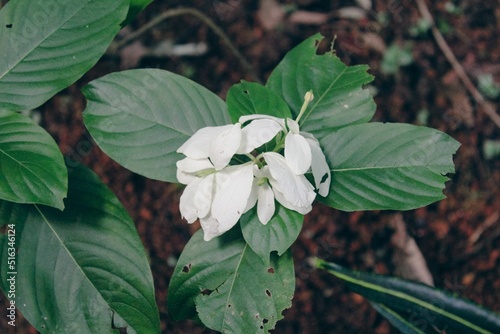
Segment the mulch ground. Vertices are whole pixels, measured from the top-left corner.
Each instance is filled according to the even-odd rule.
[[[203,11],[218,24],[252,65],[258,77],[265,79],[287,51],[309,36],[319,31],[331,38],[336,35],[335,48],[339,57],[348,64],[369,64],[376,78],[373,84],[377,104],[376,121],[424,124],[447,133],[463,144],[454,158],[457,171],[446,185],[446,199],[427,207],[402,213],[409,229],[424,254],[436,285],[500,312],[500,225],[498,217],[500,210],[500,157],[486,160],[483,149],[485,140],[500,140],[500,131],[471,98],[429,33],[414,36],[410,30],[421,17],[413,1],[373,1],[373,7],[354,18],[347,18],[341,8],[355,5],[355,1],[322,1],[318,0],[278,1],[293,11],[282,16],[270,9],[262,10],[258,1],[232,0],[210,2],[186,1],[153,2],[129,27],[132,32],[162,11],[179,6],[193,6]],[[386,321],[374,311],[362,297],[348,291],[341,282],[328,274],[308,268],[306,258],[314,255],[356,269],[391,275],[395,269],[391,259],[394,250],[389,242],[392,232],[387,223],[390,212],[340,212],[317,204],[312,213],[306,216],[303,231],[293,247],[296,273],[296,290],[292,308],[284,312],[284,319],[278,323],[275,333],[397,333]],[[177,322],[170,320],[166,306],[167,289],[176,261],[190,237],[198,227],[189,225],[181,219],[178,207],[181,188],[175,185],[149,180],[124,169],[109,158],[94,145],[83,124],[81,114],[86,105],[79,89],[91,80],[131,65],[124,61],[125,54],[108,54],[84,77],[41,107],[43,125],[58,142],[63,153],[93,169],[120,199],[134,220],[150,259],[156,287],[156,299],[160,310],[163,333],[206,333],[211,332],[189,321]],[[206,43],[208,51],[199,56],[158,57],[148,54],[135,60],[134,66],[160,68],[187,76],[224,98],[229,88],[242,79],[252,80],[216,35],[195,17],[184,16],[169,19],[142,37],[140,47],[148,50],[164,40],[170,40],[175,44]],[[452,50],[475,84],[481,74],[491,74],[500,82],[500,46],[498,39],[500,28],[500,5],[495,1],[428,1],[428,5]],[[413,61],[393,74],[384,74],[381,70],[384,49],[394,43],[411,45]],[[17,333],[36,333],[22,318],[17,321]],[[456,3],[462,13],[450,13],[448,3]],[[6,322],[2,321],[2,331],[8,332]],[[499,98],[490,101],[498,109]]]

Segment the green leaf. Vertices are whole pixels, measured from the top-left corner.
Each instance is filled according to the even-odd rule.
[[[7,279],[14,275],[16,280],[15,304],[27,320],[42,333],[118,333],[112,327],[128,327],[129,332],[146,333],[160,333],[158,310],[155,303],[153,281],[147,258],[133,222],[117,199],[90,170],[80,165],[71,171],[69,182],[70,188],[64,212],[37,205],[23,205],[0,201],[0,222],[7,227],[7,235],[2,235],[0,242],[2,253],[0,270],[2,290],[8,296],[10,288]],[[9,248],[8,238],[9,230],[14,230],[15,247],[17,251],[14,267],[10,268],[8,260]]]
[[[26,116],[10,111],[0,110],[0,199],[6,200],[18,203],[32,203],[48,205],[62,210],[64,206],[63,200],[66,196],[68,184],[68,177],[62,154],[57,145],[50,135]]]
[[[315,98],[309,105],[301,119],[301,131],[310,132],[319,140],[333,130],[359,123],[366,123],[372,118],[375,112],[376,106],[369,91],[362,89],[362,85],[372,82],[373,77],[367,73],[368,65],[347,66],[336,56],[332,53],[317,55],[317,45],[322,38],[321,34],[316,34],[303,42],[289,52],[271,74],[266,85],[283,98],[290,107],[294,116],[297,117],[303,104],[305,93],[312,89]]]
[[[235,228],[223,235],[208,242],[203,241],[203,231],[198,231],[187,244],[178,262],[170,283],[168,305],[170,314],[175,320],[188,319],[197,319],[202,321],[205,326],[223,333],[266,333],[273,328],[278,320],[282,318],[281,312],[290,306],[295,287],[293,260],[290,250],[280,257],[272,255],[271,266],[265,265],[244,241],[238,228]]]
[[[427,333],[416,326],[419,324],[414,324],[408,320],[407,320],[399,314],[393,310],[386,306],[382,304],[371,302],[372,307],[379,313],[384,317],[391,322],[391,324],[404,334],[424,334]],[[432,333],[436,333],[435,328],[431,327]]]
[[[232,86],[227,95],[227,104],[229,114],[233,123],[237,123],[241,115],[260,114],[269,115],[281,118],[291,118],[292,116],[288,106],[281,97],[261,84],[242,81],[241,83]]]
[[[427,205],[445,197],[442,192],[445,182],[449,179],[443,174],[455,172],[452,156],[461,144],[442,132],[429,128],[405,124],[367,123],[344,128],[332,133],[321,140],[322,147],[330,167],[332,180],[328,197],[318,199],[332,207],[346,211],[390,209],[391,210],[409,210]]]
[[[390,277],[348,270],[340,266],[317,259],[315,265],[319,268],[324,269],[344,281],[351,290],[363,296],[372,302],[383,304],[385,310],[395,310],[399,313],[409,312],[406,320],[423,332],[431,332],[431,326],[435,326],[449,333],[500,333],[500,316],[473,303],[450,294],[446,292],[423,284]],[[390,312],[395,315],[394,311]]]
[[[202,127],[228,124],[230,121],[224,101],[203,87],[186,78],[163,70],[151,69],[142,69],[114,73],[93,81],[82,90],[88,101],[83,116],[85,125],[101,149],[109,156],[128,169],[149,178],[176,183],[176,162],[185,156],[175,152],[189,137]]]
[[[122,24],[122,26],[125,26],[131,22],[135,17],[138,14],[148,6],[153,0],[131,0],[130,3],[130,7],[127,16],[125,20]]]
[[[17,0],[8,2],[0,12],[0,50],[2,50],[2,60],[0,64],[0,108],[17,110],[16,111],[33,109],[41,105],[55,94],[77,80],[93,66],[105,51],[120,28],[120,24],[125,18],[128,8],[128,0],[85,0],[45,1]]]
[[[245,240],[251,248],[262,260],[267,265],[269,265],[271,251],[277,251],[279,256],[285,253],[297,238],[302,227],[303,219],[303,215],[291,210],[286,209],[278,203],[276,203],[276,210],[274,215],[267,225],[264,225],[259,221],[256,208],[254,208],[242,216],[240,220],[241,228]]]

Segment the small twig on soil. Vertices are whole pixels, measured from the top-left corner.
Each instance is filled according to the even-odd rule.
[[[498,127],[500,127],[500,117],[474,85],[466,73],[464,69],[458,61],[436,25],[434,19],[427,6],[424,0],[416,0],[416,2],[420,12],[424,19],[431,23],[431,30],[436,42],[448,61],[452,66],[453,69],[457,74],[464,85],[477,103],[481,106],[483,110]]]
[[[497,222],[500,217],[500,213],[497,211],[492,214],[492,215],[488,216],[484,222],[474,231],[468,239],[468,247],[472,247],[479,239],[484,232],[486,230],[490,227],[494,225],[493,224]]]
[[[445,264],[444,268],[453,268],[458,266],[468,261],[482,251],[486,249],[491,246],[496,238],[500,237],[500,225],[496,226],[493,224],[495,227],[486,234],[479,240],[475,244],[471,245],[468,243],[460,254],[453,258]]]
[[[127,36],[121,40],[114,43],[110,46],[110,52],[115,53],[123,47],[129,44],[160,23],[169,18],[184,15],[191,15],[196,17],[209,27],[222,41],[229,49],[238,60],[242,66],[245,72],[251,75],[254,80],[258,82],[262,82],[255,73],[255,70],[234,45],[220,27],[215,24],[214,21],[197,9],[191,8],[177,8],[175,9],[167,10],[154,18],[149,22],[136,31]]]

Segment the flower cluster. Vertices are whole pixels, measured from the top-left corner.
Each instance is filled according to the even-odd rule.
[[[317,192],[322,196],[328,195],[330,183],[330,171],[318,141],[310,133],[300,132],[298,121],[309,103],[313,98],[312,92],[308,92],[305,97],[305,102],[296,120],[279,118],[271,116],[258,114],[242,116],[237,124],[201,128],[176,151],[183,154],[187,157],[177,162],[177,178],[179,182],[187,185],[180,199],[180,210],[183,217],[191,224],[199,219],[204,232],[204,239],[208,241],[231,229],[238,221],[241,215],[257,205],[257,213],[259,221],[266,225],[275,213],[275,200],[288,209],[304,214],[310,211]],[[314,187],[305,176],[309,172],[313,173]]]

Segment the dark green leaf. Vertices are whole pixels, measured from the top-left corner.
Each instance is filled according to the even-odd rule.
[[[303,219],[302,215],[294,211],[286,209],[278,203],[276,203],[276,211],[272,219],[265,226],[259,221],[256,208],[254,208],[242,216],[240,220],[242,232],[245,240],[255,253],[259,255],[264,263],[269,264],[271,251],[277,251],[280,256],[290,247],[297,238],[302,227]]]
[[[344,281],[351,290],[363,296],[372,302],[386,305],[383,309],[394,315],[398,313],[406,313],[406,321],[422,332],[426,333],[434,326],[443,330],[448,333],[500,333],[500,316],[473,303],[457,297],[443,291],[423,284],[390,277],[348,270],[340,266],[317,259],[315,265],[319,268],[324,269]]]
[[[356,125],[341,129],[324,137],[321,142],[326,157],[330,167],[332,180],[328,197],[319,199],[331,207],[346,211],[389,209],[394,210],[407,210],[427,205],[445,197],[442,192],[445,183],[448,179],[444,174],[455,172],[452,156],[461,144],[442,132],[429,128],[404,124],[369,123]]]
[[[282,311],[290,306],[295,286],[293,262],[290,250],[280,257],[273,253],[270,266],[265,265],[244,241],[238,228],[235,228],[223,235],[208,242],[203,241],[203,231],[198,231],[187,244],[178,262],[169,286],[169,313],[175,319],[200,319],[207,327],[225,333],[266,333],[273,328],[278,320],[282,318]]]
[[[0,108],[10,109],[18,111],[37,108],[55,94],[77,80],[93,66],[105,51],[119,30],[121,22],[125,19],[128,8],[128,0],[85,0],[45,1],[18,0],[9,2],[0,12],[0,50],[2,50],[2,60],[0,64]]]
[[[66,196],[68,184],[67,177],[67,172],[62,155],[56,143],[48,133],[27,117],[15,112],[0,110],[0,199],[6,200],[18,203],[32,203],[49,205],[60,209],[64,208],[63,200]]]
[[[232,86],[228,93],[227,98],[228,111],[233,123],[237,123],[241,115],[260,114],[269,115],[281,118],[291,118],[292,116],[289,108],[282,98],[275,93],[264,86],[257,83],[243,81],[239,84]]]
[[[79,165],[70,173],[68,198],[64,212],[37,205],[23,205],[0,201],[0,223],[7,226],[7,230],[15,230],[15,246],[18,251],[15,260],[15,267],[9,269],[8,260],[9,250],[8,235],[2,235],[0,245],[2,252],[0,273],[2,289],[7,296],[10,288],[7,279],[16,271],[16,306],[37,330],[43,333],[117,333],[112,328],[112,324],[139,333],[160,333],[158,312],[155,302],[153,281],[147,258],[133,222],[117,199],[92,172]]]
[[[425,334],[426,332],[417,327],[420,324],[414,324],[408,320],[407,320],[399,314],[385,305],[377,303],[372,302],[370,303],[375,310],[388,320],[392,323],[391,324],[404,334]],[[436,334],[436,330],[433,327],[425,326],[432,330],[432,333]]]
[[[312,90],[315,98],[309,105],[301,119],[301,130],[312,133],[318,140],[322,138],[333,130],[357,123],[366,123],[373,117],[376,107],[370,92],[362,89],[362,85],[369,83],[373,80],[373,76],[367,74],[368,65],[346,66],[335,54],[329,53],[322,55],[317,55],[317,45],[322,38],[321,34],[315,34],[290,51],[270,75],[266,86],[282,97],[290,107],[294,116],[297,116],[303,104],[305,93]]]
[[[143,69],[114,73],[94,81],[82,89],[88,101],[83,117],[86,126],[96,142],[105,153],[122,165],[134,172],[153,179],[171,182],[176,182],[176,162],[184,157],[175,151],[193,134],[202,127],[228,124],[230,121],[224,101],[203,87],[188,79],[166,71],[153,69]]]

